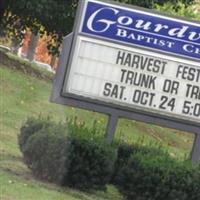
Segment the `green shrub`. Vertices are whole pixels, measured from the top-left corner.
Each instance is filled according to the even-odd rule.
[[[113,174],[112,183],[117,184],[121,181],[121,179],[119,175],[120,169],[127,165],[129,161],[131,156],[134,154],[140,153],[140,154],[144,155],[148,154],[149,155],[156,156],[160,155],[161,156],[166,156],[167,154],[167,153],[163,151],[159,148],[148,146],[143,146],[136,144],[133,145],[125,143],[119,143],[118,146],[117,159],[115,163],[115,169]]]
[[[115,149],[106,142],[103,134],[96,121],[94,120],[93,124],[91,128],[86,127],[84,122],[80,123],[76,117],[72,120],[68,120],[68,126],[71,143],[69,157],[70,163],[67,176],[65,180],[66,185],[75,188],[82,190],[104,189],[106,184],[109,183],[113,172],[114,163],[116,158],[116,153]]]
[[[93,140],[90,140],[86,138],[80,138],[74,137],[71,141],[71,151],[69,156],[70,164],[68,170],[68,174],[66,178],[66,184],[71,187],[80,189],[81,190],[104,189],[106,184],[109,183],[113,172],[113,169],[116,156],[115,150],[110,146],[106,143],[102,142],[97,142]]]
[[[181,200],[189,200],[187,199],[194,200],[199,200],[200,198],[200,171],[199,167],[195,167],[190,164],[186,163],[179,163],[172,167],[171,169],[165,177],[163,187],[167,188],[169,192],[164,194],[165,200],[168,195],[170,199]]]
[[[21,151],[23,152],[27,142],[28,138],[38,131],[42,129],[44,127],[49,127],[47,126],[51,123],[50,122],[48,118],[47,119],[43,119],[39,117],[40,118],[28,118],[27,120],[21,128],[20,130],[20,134],[18,136],[18,140],[19,146]]]
[[[23,152],[25,162],[32,171],[35,176],[41,179],[57,183],[63,185],[63,180],[66,175],[67,171],[67,167],[68,161],[67,162],[68,154],[68,149],[70,145],[66,133],[65,135],[66,130],[65,126],[53,124],[49,124],[48,128],[45,126],[40,130],[29,137],[26,145]]]
[[[62,185],[66,185],[83,190],[103,189],[107,183],[109,183],[113,172],[113,168],[116,157],[116,152],[114,148],[105,142],[103,137],[98,133],[95,123],[91,129],[87,128],[84,124],[77,123],[77,119],[70,121],[66,125],[53,123],[48,121],[48,123],[35,119],[37,120],[32,119],[31,124],[28,120],[24,127],[21,132],[19,144],[23,139],[23,150],[24,160],[27,165],[32,171],[35,176],[41,179],[57,183]],[[35,127],[32,129],[29,127]]]
[[[161,200],[159,199],[166,200],[186,200],[190,199],[195,200],[199,199],[200,189],[200,173],[199,169],[186,164],[182,164],[178,162],[166,155],[158,155],[144,154],[140,152],[132,155],[129,160],[127,164],[122,167],[118,172],[118,180],[117,185],[120,191],[126,196],[128,200]]]
[[[90,140],[100,141],[100,142],[104,140],[104,133],[102,133],[102,130],[98,125],[96,120],[93,121],[92,126],[93,127],[87,127],[85,124],[85,122],[80,122],[77,117],[72,118],[74,119],[68,119],[66,123],[67,123],[69,135],[71,135],[74,139],[74,137],[79,138],[86,138]]]

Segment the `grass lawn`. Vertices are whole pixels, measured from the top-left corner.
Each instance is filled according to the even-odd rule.
[[[113,186],[108,186],[107,192],[98,191],[91,194],[87,194],[67,188],[61,188],[54,185],[35,180],[31,173],[24,164],[22,160],[22,156],[19,150],[17,140],[17,136],[19,133],[22,123],[30,116],[37,116],[40,114],[45,116],[50,115],[57,121],[64,120],[68,117],[79,116],[80,120],[86,119],[88,125],[92,125],[90,118],[92,118],[103,122],[106,118],[96,113],[92,113],[72,108],[67,108],[59,105],[53,104],[48,101],[51,89],[51,83],[27,76],[19,72],[8,69],[4,66],[0,66],[0,135],[0,200],[54,200],[60,200],[64,199],[71,200],[104,200],[102,199],[119,200],[123,198]]]
[[[85,121],[88,126],[92,126],[93,121],[90,119],[96,120],[100,129],[105,132],[107,117],[104,115],[83,110],[70,107],[66,107],[50,103],[49,99],[51,91],[52,83],[48,81],[38,79],[0,65],[0,200],[52,200],[50,199],[59,200],[65,199],[68,200],[101,200],[105,199],[112,200],[119,200],[123,199],[114,186],[109,186],[106,192],[99,191],[89,194],[84,193],[67,188],[61,188],[54,185],[35,180],[31,173],[23,163],[21,154],[18,147],[17,138],[22,124],[29,116],[48,115],[52,116],[56,121],[64,120],[68,117],[78,116],[80,121]],[[169,149],[172,155],[178,158],[182,158],[190,152],[194,138],[192,134],[183,133],[178,131],[134,121],[130,120],[120,119],[119,122],[115,138],[125,140],[130,143],[135,143],[135,142],[147,145],[155,142],[163,145],[163,148]]]
[[[0,171],[0,199],[3,200],[59,200],[102,200],[106,199],[111,200],[123,200],[122,196],[119,193],[113,186],[107,186],[107,190],[106,192],[100,191],[88,194],[82,192],[67,188],[62,188],[55,185],[41,182],[34,179],[33,177],[25,175],[14,174],[10,172]]]

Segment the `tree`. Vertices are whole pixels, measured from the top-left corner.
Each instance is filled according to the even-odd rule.
[[[2,5],[1,13],[5,12],[4,13],[5,22],[4,25],[10,37],[16,38],[20,41],[22,41],[26,29],[29,28],[35,35],[40,34],[42,35],[46,33],[50,35],[52,39],[49,43],[48,46],[50,53],[55,55],[58,54],[58,50],[64,36],[71,32],[72,30],[76,10],[77,6],[79,0],[16,0],[0,0]],[[162,5],[166,2],[172,2],[176,10],[178,9],[177,5],[178,0],[123,0],[115,0],[115,1],[127,3],[148,8],[153,8],[157,4]],[[195,0],[181,0],[186,5],[191,3]]]
[[[179,9],[178,8],[177,6],[180,1],[185,5],[189,5],[193,3],[196,0],[114,0],[116,1],[130,4],[143,7],[148,8],[155,8],[156,5],[160,5],[161,6],[168,2],[173,4],[175,9]]]
[[[0,36],[2,33],[2,27],[3,29],[2,25],[3,27],[2,22],[3,16],[5,11],[5,7],[4,3],[5,1],[4,0],[0,0]]]
[[[178,2],[175,8],[172,3],[166,2],[168,3],[166,3],[162,6],[157,5],[156,8],[158,10],[162,12],[166,12],[168,14],[180,16],[189,18],[195,20],[199,20],[200,18],[200,13],[198,11],[198,3],[194,4],[194,6],[187,6],[181,2]],[[180,8],[177,11],[176,7]],[[196,13],[195,11],[196,9]]]
[[[5,12],[6,6],[6,1],[4,0],[0,0],[0,20],[2,20],[4,12]]]
[[[51,53],[54,54],[58,53],[58,47],[62,40],[63,36],[64,36],[71,32],[73,24],[76,8],[78,0],[19,0],[12,2],[15,0],[6,0],[6,10],[5,15],[7,32],[12,36],[19,38],[21,40],[23,39],[25,31],[28,27],[35,35],[39,34],[42,35],[46,33],[52,35],[52,41],[50,41],[48,46]]]

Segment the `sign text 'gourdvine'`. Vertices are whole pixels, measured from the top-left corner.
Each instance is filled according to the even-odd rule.
[[[88,2],[86,10],[83,24],[82,28],[82,32],[105,38],[140,46],[160,50],[165,52],[197,59],[200,59],[200,24],[195,23],[163,16],[145,12],[132,9],[115,7],[103,3],[95,2]]]

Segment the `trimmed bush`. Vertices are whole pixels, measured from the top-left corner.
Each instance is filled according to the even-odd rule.
[[[80,123],[76,117],[72,120],[68,120],[68,127],[70,138],[71,144],[70,148],[70,152],[68,160],[70,160],[70,164],[68,169],[68,173],[65,179],[65,184],[71,187],[76,188],[81,190],[85,190],[104,189],[107,183],[109,183],[111,179],[113,173],[113,169],[116,158],[116,152],[115,148],[111,146],[105,141],[104,134],[102,134],[101,130],[98,126],[97,121],[94,120],[93,124],[91,128],[86,127],[84,122]]]
[[[20,134],[18,136],[18,143],[21,151],[24,152],[24,149],[26,145],[28,138],[44,127],[48,127],[50,124],[50,123],[49,119],[43,119],[39,117],[40,118],[28,118],[28,119],[21,128],[20,130]]]
[[[86,128],[83,124],[78,125],[77,120],[73,121],[69,121],[67,125],[52,123],[36,119],[37,120],[32,119],[27,121],[23,128],[19,137],[19,143],[24,148],[21,148],[24,156],[24,160],[27,165],[32,171],[35,176],[43,180],[57,183],[64,186],[65,185],[82,190],[104,189],[106,184],[109,183],[113,172],[114,163],[116,158],[116,152],[114,148],[105,142],[103,138],[96,129],[95,125],[90,129]]]
[[[200,200],[200,167],[194,167],[187,163],[182,163],[175,160],[159,148],[147,147],[135,145],[131,146],[127,144],[119,144],[114,147],[106,143],[104,139],[96,127],[95,123],[91,129],[86,128],[84,123],[78,124],[77,120],[68,122],[68,124],[59,124],[53,123],[48,120],[34,119],[29,119],[26,124],[22,127],[19,137],[19,141],[20,147],[24,156],[24,160],[35,176],[41,179],[56,183],[64,186],[66,185],[78,189],[86,191],[97,189],[104,189],[106,185],[111,182],[115,184],[128,200],[189,200]]]
[[[114,163],[116,158],[116,154],[114,149],[106,143],[102,142],[95,142],[94,140],[90,140],[86,138],[78,138],[74,137],[76,138],[72,138],[71,145],[71,151],[69,157],[70,165],[68,169],[68,174],[66,178],[66,183],[67,185],[81,190],[104,189],[105,187],[110,181],[113,171]]]
[[[168,156],[155,155],[139,153],[136,153],[131,156],[127,164],[122,167],[118,172],[118,180],[117,185],[120,191],[126,196],[128,200],[161,200],[159,199],[166,200],[187,200],[189,199],[196,200],[200,199],[200,173],[199,169],[187,164],[181,164],[177,162]]]
[[[70,145],[70,140],[69,142],[65,133],[66,129],[64,126],[52,124],[47,127],[43,127],[42,129],[35,133],[31,135],[28,139],[23,152],[24,160],[27,165],[32,171],[35,176],[41,179],[56,183],[61,185],[63,184],[63,180],[66,175],[67,171],[67,164],[70,164],[67,160],[68,156],[68,149]]]
[[[146,155],[146,154],[154,156],[158,156],[158,155],[162,156],[166,156],[167,154],[159,148],[143,146],[139,146],[138,144],[132,145],[125,143],[120,143],[122,144],[118,144],[117,161],[116,159],[115,165],[115,169],[113,174],[112,183],[117,184],[119,183],[117,182],[121,182],[121,179],[119,175],[120,170],[125,166],[127,166],[128,162],[129,162],[130,158],[134,153],[134,155],[138,153],[139,153],[142,155]]]

